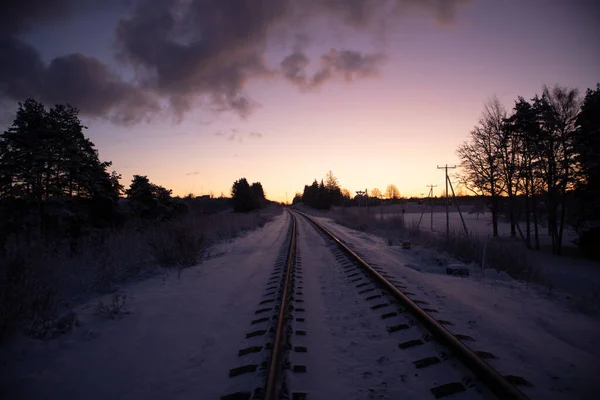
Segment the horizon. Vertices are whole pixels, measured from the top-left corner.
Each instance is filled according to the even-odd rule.
[[[597,50],[599,6],[585,0],[569,2],[536,0],[531,2],[451,1],[442,5],[398,0],[377,4],[308,2],[305,9],[294,8],[294,0],[261,3],[265,7],[229,8],[216,3],[207,5],[200,1],[155,3],[139,0],[130,7],[119,4],[76,3],[65,0],[52,9],[40,3],[31,8],[17,6],[0,19],[7,28],[0,32],[10,61],[2,71],[0,90],[6,128],[10,127],[17,102],[32,96],[48,105],[67,102],[80,109],[86,135],[94,142],[102,160],[114,162],[112,168],[122,175],[121,183],[128,187],[133,175],[145,175],[156,184],[172,189],[174,195],[229,194],[234,181],[245,176],[250,182],[261,182],[269,200],[291,203],[295,193],[332,170],[341,187],[351,191],[397,186],[402,197],[424,197],[428,184],[437,185],[438,196],[444,187],[444,173],[437,165],[458,165],[456,150],[479,119],[485,101],[495,95],[509,112],[519,96],[530,99],[547,84],[578,88],[582,96],[600,80],[600,55]],[[218,25],[208,19],[219,15],[229,23]],[[155,22],[162,18],[170,21],[164,26]]]

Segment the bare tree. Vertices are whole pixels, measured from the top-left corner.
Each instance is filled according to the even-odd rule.
[[[493,97],[485,103],[484,110],[477,126],[470,132],[469,137],[456,151],[461,161],[462,170],[459,176],[460,182],[464,187],[475,194],[490,198],[493,230],[493,236],[498,236],[498,217],[500,209],[500,197],[505,189],[503,178],[500,145],[502,141],[506,112],[497,98]]]
[[[369,195],[374,198],[378,198],[376,199],[382,198],[382,194],[380,190],[377,188],[375,188],[370,190],[370,194]]]
[[[540,180],[537,171],[537,150],[536,139],[539,135],[539,126],[536,108],[520,96],[514,107],[512,115],[507,120],[507,127],[510,132],[512,143],[508,143],[511,147],[509,151],[511,156],[514,156],[514,170],[510,171],[505,170],[505,177],[509,177],[514,173],[516,193],[524,197],[524,212],[526,231],[524,236],[519,227],[519,232],[523,238],[527,247],[531,248],[532,221],[534,230],[535,246],[539,250],[538,214],[537,209],[537,198],[540,192]]]
[[[519,187],[519,170],[521,154],[521,144],[520,137],[511,129],[506,116],[506,112],[504,112],[504,119],[500,131],[500,136],[499,147],[501,172],[504,183],[505,193],[508,199],[508,214],[510,225],[510,231],[511,237],[516,237],[517,211],[517,198]]]
[[[394,184],[391,184],[387,186],[385,194],[388,199],[395,200],[400,198],[400,193],[398,189]]]
[[[544,86],[542,97],[539,102],[542,128],[540,137],[537,143],[543,156],[540,164],[544,178],[546,193],[546,206],[548,214],[548,230],[552,240],[553,253],[561,254],[566,212],[566,203],[567,191],[574,188],[577,167],[576,162],[576,154],[573,144],[576,131],[576,120],[581,104],[578,90],[557,86],[551,89]]]
[[[325,181],[325,187],[330,190],[339,189],[340,187],[338,179],[333,174],[331,170],[326,174]]]

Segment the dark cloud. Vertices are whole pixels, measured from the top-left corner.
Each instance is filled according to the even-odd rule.
[[[2,94],[7,97],[18,100],[22,100],[29,95],[36,95],[38,90],[42,86],[45,70],[45,66],[40,57],[39,53],[30,45],[12,36],[0,36],[0,52],[3,56],[4,60],[9,60],[9,62],[4,61],[0,63],[0,89]]]
[[[237,139],[238,143],[243,141],[242,136],[238,133],[237,129],[231,129],[227,132],[219,131],[215,133],[215,136],[223,137],[225,139],[229,141],[234,141]]]
[[[296,85],[303,89],[310,89],[318,87],[330,80],[336,78],[341,78],[347,81],[353,81],[357,79],[368,77],[373,77],[379,75],[379,67],[385,60],[385,56],[381,54],[363,54],[359,52],[350,50],[344,50],[340,51],[333,49],[321,56],[320,65],[318,69],[313,75],[309,77],[306,70],[310,63],[309,59],[301,52],[297,51],[286,57],[281,63],[281,69],[284,77]]]
[[[100,61],[77,53],[56,58],[46,66],[36,50],[20,39],[20,35],[43,24],[65,20],[98,5],[111,6],[124,3],[116,0],[23,0],[11,2],[0,15],[0,53],[6,61],[0,65],[0,97],[21,100],[27,96],[35,96],[49,102],[71,102],[84,113],[95,116],[108,116],[122,123],[136,122],[159,108],[157,98],[169,99],[169,106],[179,120],[192,108],[200,106],[219,112],[230,111],[244,117],[261,105],[247,93],[248,83],[254,80],[281,77],[303,89],[318,87],[333,79],[352,80],[376,75],[384,58],[381,54],[366,54],[352,50],[333,50],[313,61],[316,68],[309,76],[307,71],[310,61],[302,49],[312,38],[299,32],[307,20],[316,16],[328,18],[331,22],[362,30],[380,29],[390,19],[416,8],[424,9],[441,21],[447,21],[462,0],[182,0],[127,0],[130,12],[118,22],[116,34],[117,57],[121,62],[136,69],[136,84],[125,82]],[[265,52],[270,38],[281,38],[283,42],[295,43],[290,54],[275,69],[266,64]]]
[[[198,175],[201,173],[198,171],[192,171],[194,172],[190,172],[185,174],[187,176]]]
[[[139,122],[150,114],[159,110],[158,102],[155,97],[132,84],[125,82],[98,60],[78,53],[56,58],[46,65],[42,62],[39,54],[33,47],[12,36],[0,37],[0,51],[9,59],[14,60],[14,63],[0,63],[0,92],[5,96],[18,101],[31,97],[50,105],[58,103],[68,103],[74,105],[85,115],[107,117],[117,123],[128,124]]]
[[[360,29],[371,28],[375,29],[384,24],[415,9],[421,9],[433,14],[437,21],[441,23],[447,23],[452,20],[458,6],[462,3],[467,3],[471,0],[383,0],[379,1],[367,0],[309,0],[308,2],[315,6],[316,13],[325,13],[335,18],[340,20],[346,24]]]
[[[263,136],[262,133],[256,132],[250,132],[249,136],[255,138],[261,138]]]
[[[243,116],[247,115],[258,105],[244,93],[244,87],[249,80],[274,75],[265,64],[264,53],[268,28],[281,18],[287,5],[286,1],[278,2],[262,0],[250,1],[227,0],[181,1],[172,1],[157,2],[140,1],[133,16],[119,23],[117,35],[121,59],[134,65],[144,73],[146,86],[171,99],[171,104],[177,112],[186,112],[200,95],[217,111],[232,110]]]
[[[132,16],[120,21],[117,34],[120,59],[135,66],[143,77],[145,86],[169,98],[175,111],[182,114],[199,102],[208,105],[215,111],[231,110],[242,116],[247,116],[258,105],[244,92],[250,80],[280,76],[303,88],[318,86],[333,78],[341,77],[349,81],[359,78],[376,75],[383,56],[376,54],[362,54],[351,50],[333,51],[322,56],[320,69],[310,78],[306,76],[305,69],[309,63],[308,57],[298,49],[282,61],[279,71],[269,68],[264,57],[267,41],[270,36],[289,36],[293,41],[305,43],[309,40],[293,30],[305,20],[319,15],[358,29],[381,25],[379,20],[404,13],[407,9],[419,7],[431,11],[437,16],[446,18],[461,0],[391,0],[385,1],[353,0],[167,0],[160,2],[152,0],[139,0]]]
[[[124,81],[99,60],[77,53],[55,58],[48,65],[43,62],[38,51],[29,44],[20,39],[19,35],[37,26],[66,19],[79,7],[98,4],[100,0],[91,0],[79,3],[73,0],[48,1],[44,0],[14,1],[0,13],[0,53],[3,57],[3,61],[0,65],[0,98],[21,101],[31,96],[49,105],[60,103],[70,103],[86,115],[107,117],[118,123],[129,124],[138,122],[159,109],[156,98],[130,83]]]
[[[305,86],[307,82],[307,77],[305,69],[307,68],[310,63],[309,59],[302,51],[296,51],[284,58],[280,65],[283,76],[290,81],[295,84],[301,87]]]
[[[362,54],[359,52],[348,50],[338,51],[333,49],[321,57],[321,67],[313,79],[313,84],[318,85],[333,77],[339,76],[348,81],[352,81],[356,79],[367,77],[372,77],[378,75],[379,71],[379,66],[386,58],[381,54]]]
[[[85,113],[92,115],[106,115],[111,114],[116,121],[123,123],[137,122],[149,113],[158,111],[159,107],[155,98],[132,84],[123,81],[117,76],[109,71],[106,66],[96,59],[77,54],[73,54],[68,56],[57,58],[51,62],[46,71],[43,97],[53,104],[61,101],[75,104]]]

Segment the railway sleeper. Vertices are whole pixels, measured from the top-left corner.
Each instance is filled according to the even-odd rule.
[[[466,390],[465,386],[460,382],[453,382],[437,386],[430,389],[435,398],[438,399],[456,394],[456,393],[465,392]]]

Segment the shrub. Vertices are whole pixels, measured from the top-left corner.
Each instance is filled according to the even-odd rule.
[[[34,236],[29,240],[12,235],[6,238],[0,250],[0,342],[15,330],[22,330],[34,337],[51,337],[69,328],[76,320],[70,319],[72,305],[82,302],[94,295],[115,291],[120,283],[155,273],[157,264],[166,267],[187,267],[195,265],[202,259],[203,251],[209,240],[216,240],[224,236],[231,237],[264,224],[282,212],[282,207],[271,205],[258,212],[243,214],[223,212],[195,219],[189,214],[176,220],[165,222],[134,221],[116,230],[108,229],[92,231],[89,235],[78,239],[77,246],[73,247],[68,239],[58,237],[53,241],[46,241]],[[98,306],[98,312],[104,315],[114,314],[112,310],[122,311],[121,298],[112,304]]]
[[[43,248],[27,249],[15,246],[10,246],[0,259],[1,266],[0,271],[0,340],[16,329],[21,327],[34,336],[42,337],[51,326],[61,307],[62,299],[58,292],[56,282],[61,273],[60,266],[53,263],[48,263],[43,254]]]
[[[123,315],[127,313],[124,307],[127,300],[127,296],[119,293],[113,295],[111,304],[105,304],[101,301],[99,301],[95,310],[94,314],[108,319],[114,319]]]
[[[149,241],[152,255],[159,266],[167,268],[172,267],[190,267],[197,264],[203,251],[204,243],[204,238],[200,231],[193,222],[185,222],[178,221],[163,224],[155,229],[150,236]]]

